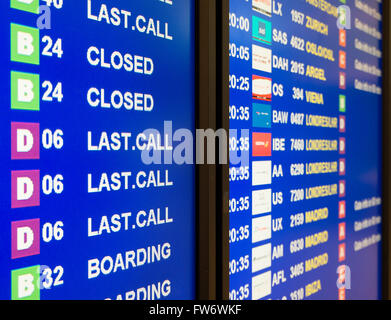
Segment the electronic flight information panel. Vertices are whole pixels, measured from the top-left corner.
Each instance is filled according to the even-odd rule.
[[[0,236],[0,299],[124,299],[195,299],[195,180],[194,165],[183,166],[172,158],[179,140],[173,133],[180,128],[193,132],[195,119],[194,66],[194,1],[162,0],[129,1],[125,0],[9,0],[0,2],[0,38],[3,42],[0,56],[1,112],[1,127]]]
[[[230,168],[230,299],[277,299],[381,299],[381,176],[382,58],[382,0],[230,0],[230,110],[230,125],[231,129],[230,150],[236,157]]]

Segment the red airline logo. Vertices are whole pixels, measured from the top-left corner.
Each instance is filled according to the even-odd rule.
[[[341,133],[345,133],[346,131],[346,117],[341,115],[340,117],[339,115],[339,132]]]
[[[339,45],[343,47],[346,47],[346,30],[344,29],[340,29],[339,34]]]
[[[342,266],[339,266],[337,270],[338,274],[338,281],[340,284],[344,284],[346,280],[346,266],[344,265],[340,265]]]
[[[346,196],[346,181],[342,180],[339,183],[339,196],[342,198]]]
[[[339,241],[344,241],[346,238],[346,223],[340,223],[339,226]]]
[[[346,202],[344,201],[340,201],[339,204],[338,215],[339,213],[339,219],[343,219],[346,218]]]
[[[341,262],[345,260],[346,258],[346,245],[347,244],[343,243],[339,245],[338,252],[339,262]]]
[[[344,176],[346,173],[346,160],[344,159],[339,159],[339,174],[340,176]]]
[[[339,152],[341,155],[346,153],[346,139],[343,137],[342,136],[339,140]]]
[[[342,301],[346,300],[346,290],[345,288],[342,288],[338,289],[338,298],[341,302]]]
[[[346,52],[344,51],[339,51],[339,67],[342,69],[346,69]]]
[[[346,89],[346,74],[344,72],[340,72],[339,77],[339,88],[342,89]]]
[[[271,157],[272,145],[271,141],[272,137],[271,133],[253,133],[253,156],[256,157]]]

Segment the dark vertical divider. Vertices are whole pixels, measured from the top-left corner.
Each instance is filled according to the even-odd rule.
[[[223,165],[219,166],[218,175],[218,186],[220,203],[218,203],[217,218],[218,231],[217,232],[217,246],[219,257],[217,264],[217,286],[218,290],[217,299],[229,300],[229,163]],[[217,86],[218,126],[225,129],[229,140],[229,0],[219,0],[218,5],[217,24],[218,28],[217,35],[217,73],[219,77],[219,81]],[[227,154],[229,154],[229,146],[227,146]]]
[[[216,165],[197,165],[198,186],[197,187],[198,219],[197,224],[198,250],[197,295],[198,299],[205,300],[216,299],[216,210],[217,174]],[[197,77],[196,82],[198,87],[197,90],[197,118],[196,129],[205,129],[210,128],[216,130],[216,67],[216,27],[215,22],[216,8],[216,4],[214,0],[196,0],[197,22],[196,32],[197,54]]]
[[[203,300],[228,299],[229,281],[229,213],[228,205],[229,201],[229,164],[220,165],[218,147],[219,143],[216,143],[216,165],[210,164],[197,165],[198,184],[197,189],[197,211],[198,215],[197,228],[198,244],[197,253],[197,298]],[[197,107],[197,129],[212,129],[216,131],[221,128],[226,129],[228,139],[229,119],[229,89],[228,85],[229,75],[229,60],[228,53],[229,37],[228,22],[229,0],[196,0],[196,49],[197,55],[196,59]]]
[[[391,163],[391,125],[390,127],[391,117],[390,105],[391,101],[390,92],[390,73],[391,69],[390,60],[390,53],[391,55],[390,44],[391,26],[390,22],[391,12],[391,8],[390,1],[383,1],[383,82],[383,154],[383,236],[383,299],[391,299],[391,256],[390,252],[391,248],[391,239],[390,235],[391,219],[390,215],[391,209],[391,169],[389,164]]]

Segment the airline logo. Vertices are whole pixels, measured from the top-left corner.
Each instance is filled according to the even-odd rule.
[[[40,300],[40,266],[38,265],[36,266],[14,270],[11,271],[11,300]]]
[[[340,72],[339,77],[339,88],[344,90],[345,88],[346,90],[346,73],[344,72]]]
[[[339,241],[344,241],[346,238],[346,223],[340,223],[339,226]]]
[[[262,241],[271,239],[272,232],[271,231],[271,224],[272,222],[271,215],[260,217],[252,220],[252,243],[257,243]]]
[[[339,116],[339,132],[341,133],[345,133],[346,131],[346,117],[344,116]]]
[[[252,300],[258,300],[263,298],[271,294],[271,278],[272,276],[271,271],[269,271],[262,274],[252,278]]]
[[[339,182],[339,197],[345,197],[346,195],[346,181],[342,180],[340,181]]]
[[[345,284],[346,278],[346,266],[344,265],[340,265],[342,266],[339,266],[337,270],[338,276],[338,283],[341,284]]]
[[[270,105],[267,105],[255,103],[253,105],[253,127],[262,128],[271,128],[272,111]]]
[[[39,123],[23,123],[11,122],[11,160],[30,159],[40,159],[40,127]]]
[[[340,29],[339,34],[339,45],[342,47],[346,47],[346,30],[344,29]]]
[[[271,141],[272,137],[271,133],[253,133],[253,156],[256,157],[270,157],[271,155],[272,149],[271,145],[272,145]]]
[[[11,109],[27,110],[32,111],[40,111],[40,76],[37,74],[24,73],[12,71],[11,74]]]
[[[344,176],[346,173],[346,159],[339,159],[339,174],[340,176]]]
[[[252,80],[252,87],[253,87],[252,91],[253,99],[254,99],[271,102],[272,100],[272,79],[255,75],[253,75]]]
[[[40,254],[40,219],[32,219],[34,220],[17,221],[11,223],[11,258],[14,259],[30,256],[36,255]]]
[[[253,16],[252,19],[252,34],[253,40],[254,40],[271,45],[272,41],[272,29],[271,22],[265,20],[255,16]]]
[[[340,95],[339,98],[339,111],[345,113],[346,111],[346,96],[344,95]]]
[[[20,10],[32,13],[38,14],[39,12],[39,0],[11,0],[10,5],[11,8]]]
[[[271,256],[272,248],[271,243],[268,243],[268,244],[254,248],[252,250],[252,272],[255,273],[264,269],[271,267]]]
[[[272,161],[254,161],[252,164],[252,185],[254,186],[269,185],[272,183]]]
[[[339,204],[338,215],[339,213],[339,219],[345,219],[346,217],[346,202],[344,201],[340,201]]]
[[[255,45],[252,45],[252,51],[253,55],[252,62],[252,67],[257,70],[270,73],[272,72],[272,50]]]
[[[342,138],[339,138],[339,153],[342,155],[346,153],[346,139],[344,137],[340,137]]]
[[[338,8],[338,23],[340,27],[347,27],[348,23],[347,16],[347,12],[345,7],[343,6],[342,6]],[[346,0],[344,0],[340,2],[346,3]]]
[[[32,64],[39,65],[40,61],[40,32],[38,28],[33,28],[25,26],[11,23],[11,61]]]
[[[11,171],[11,208],[18,208],[40,206],[40,170],[32,170],[30,171]]]
[[[253,10],[254,10],[269,17],[273,16],[272,15],[272,0],[253,0],[252,2],[252,6]]]
[[[272,189],[268,189],[264,190],[257,190],[252,192],[252,214],[254,215],[258,215],[266,213],[270,213],[272,209]]]
[[[339,67],[342,69],[346,69],[346,52],[341,50],[339,52]]]
[[[346,290],[345,288],[341,288],[339,289],[338,290],[338,300],[342,301],[346,300]]]
[[[338,258],[339,262],[341,262],[345,260],[346,258],[346,244],[344,243],[340,244],[339,243],[338,252]]]

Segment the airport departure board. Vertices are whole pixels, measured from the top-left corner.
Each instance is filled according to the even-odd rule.
[[[230,0],[229,24],[230,28],[230,149],[231,155],[230,180],[230,300],[286,299],[291,300],[324,299],[381,299],[381,213],[382,76],[382,0]]]
[[[194,1],[164,0],[129,1],[125,0],[2,0],[0,4],[0,38],[2,42],[0,57],[1,110],[0,131],[1,156],[0,207],[0,299],[28,300],[75,299],[195,299],[195,171],[193,165],[185,165],[172,158],[181,139],[175,132],[181,128],[193,133],[195,120],[194,63]]]

